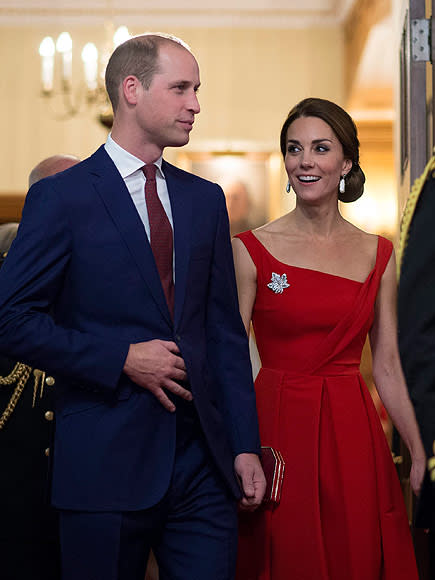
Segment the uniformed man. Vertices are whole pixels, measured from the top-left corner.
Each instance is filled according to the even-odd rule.
[[[421,177],[417,179],[411,191],[403,217],[401,232],[401,241],[398,264],[400,272],[398,300],[399,345],[402,363],[411,399],[414,405],[428,461],[428,472],[417,505],[415,526],[429,529],[431,578],[435,578],[435,388],[435,185],[435,154],[427,165]]]
[[[1,459],[0,502],[1,521],[0,532],[0,577],[4,580],[59,580],[59,549],[57,515],[49,504],[48,488],[51,434],[54,420],[52,397],[55,379],[42,371],[0,356],[0,455]],[[56,155],[43,160],[32,171],[29,177],[29,185],[78,163],[78,158],[65,155]],[[18,224],[3,224],[0,228],[0,263],[4,260],[17,231]]]

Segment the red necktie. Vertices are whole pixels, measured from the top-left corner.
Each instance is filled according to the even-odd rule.
[[[153,164],[148,164],[143,167],[143,171],[146,179],[145,188],[145,196],[150,228],[150,243],[166,299],[172,317],[173,316],[174,302],[173,263],[173,233],[171,225],[157,193],[156,178],[156,166]]]

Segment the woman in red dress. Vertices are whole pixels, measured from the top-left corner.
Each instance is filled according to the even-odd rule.
[[[291,110],[281,132],[281,147],[289,182],[296,195],[296,209],[259,229],[238,235],[233,242],[241,312],[247,331],[252,320],[262,365],[255,384],[262,444],[278,448],[286,463],[281,500],[277,508],[266,507],[252,514],[241,514],[238,580],[418,580],[417,571],[405,508],[393,461],[372,400],[359,371],[362,348],[369,333],[373,359],[373,375],[380,397],[412,455],[411,485],[418,493],[425,469],[425,456],[399,360],[396,337],[396,289],[394,255],[391,241],[358,229],[340,216],[338,200],[350,202],[361,196],[365,177],[359,165],[359,144],[355,126],[349,115],[334,103],[321,99],[306,99]]]

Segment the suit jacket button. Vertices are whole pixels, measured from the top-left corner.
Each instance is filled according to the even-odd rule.
[[[50,453],[50,449],[49,447],[45,449],[45,455],[48,457]]]
[[[46,384],[49,386],[53,386],[55,383],[55,379],[51,376],[47,376],[45,380]]]
[[[181,336],[178,334],[176,334],[175,337],[176,341],[181,341]]]
[[[54,415],[53,411],[49,411],[45,412],[44,416],[47,421],[52,421],[54,419]]]

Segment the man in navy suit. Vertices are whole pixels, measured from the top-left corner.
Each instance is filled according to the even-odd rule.
[[[53,464],[52,502],[60,511],[63,580],[143,580],[150,546],[158,559],[161,579],[225,580],[233,577],[237,542],[236,503],[249,510],[260,504],[266,486],[259,461],[258,427],[247,340],[239,314],[224,195],[220,187],[162,161],[163,147],[186,145],[198,110],[197,92],[200,82],[197,62],[186,46],[176,39],[162,35],[145,35],[128,40],[114,51],[106,70],[106,85],[114,110],[114,125],[106,143],[89,158],[65,172],[36,183],[28,193],[19,232],[0,274],[0,351],[56,375],[57,412]],[[173,235],[172,274],[169,281],[161,276],[159,250],[168,253],[165,244],[157,251],[153,245],[155,218],[151,216],[147,195],[154,186]]]

